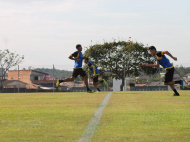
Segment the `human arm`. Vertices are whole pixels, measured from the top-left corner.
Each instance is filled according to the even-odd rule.
[[[173,56],[170,52],[166,51],[162,51],[162,55],[165,54],[166,54],[176,61],[177,61],[177,57],[173,57]]]
[[[96,71],[96,69],[94,65],[92,65],[93,71],[94,71],[94,75],[92,76],[96,77],[97,76]]]
[[[76,59],[70,56],[69,55],[69,59],[74,60],[78,62],[80,61],[80,59]]]
[[[77,52],[75,52],[68,57],[68,58],[72,60],[74,60],[78,62],[81,60],[79,59],[77,59],[79,55],[79,53]]]
[[[157,60],[156,64],[154,64],[142,63],[143,67],[144,66],[157,67],[159,67],[159,64]]]
[[[86,72],[87,75],[90,71],[89,68]]]
[[[88,62],[88,67],[93,69],[94,75],[92,76],[96,77],[97,76],[96,73],[96,68],[93,64],[89,63]]]

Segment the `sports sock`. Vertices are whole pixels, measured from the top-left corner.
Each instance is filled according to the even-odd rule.
[[[101,91],[99,90],[101,89],[97,88],[98,91]]]
[[[102,81],[98,81],[101,83],[103,83],[103,80],[100,80]]]
[[[90,91],[89,87],[87,87],[87,91]]]
[[[181,84],[181,80],[177,80],[179,81],[175,81],[175,84]]]
[[[174,90],[173,90],[175,94],[179,94],[175,88]]]

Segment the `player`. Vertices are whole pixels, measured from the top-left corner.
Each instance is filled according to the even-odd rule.
[[[87,93],[93,93],[93,91],[89,89],[88,84],[88,78],[84,70],[82,69],[83,55],[81,51],[82,51],[82,46],[79,44],[77,44],[76,47],[77,51],[70,55],[69,58],[70,59],[75,61],[75,63],[73,73],[71,78],[67,78],[63,80],[57,80],[56,87],[58,87],[61,82],[63,82],[74,81],[77,76],[79,75],[83,77],[84,77],[84,82],[87,88]]]
[[[99,72],[99,71],[94,63],[90,62],[89,63],[89,58],[84,57],[86,58],[84,58],[84,63],[86,63],[89,70],[87,72],[91,71],[93,75],[93,85],[97,90],[97,92],[100,92],[100,88],[99,90],[98,85],[101,83],[105,83],[103,84],[107,85],[107,83],[104,79],[100,81],[98,80]]]
[[[144,63],[141,65],[146,66],[155,67],[159,67],[159,63],[164,69],[165,67],[166,71],[164,85],[169,85],[172,90],[174,91],[174,95],[172,96],[180,96],[176,89],[174,88],[174,84],[179,84],[183,86],[183,80],[173,81],[174,69],[174,67],[170,62],[168,58],[166,58],[165,54],[169,56],[176,61],[177,61],[177,58],[172,56],[168,51],[157,51],[155,47],[154,46],[150,46],[149,49],[149,51],[152,56],[156,56],[157,60],[157,63],[156,64],[152,64]]]

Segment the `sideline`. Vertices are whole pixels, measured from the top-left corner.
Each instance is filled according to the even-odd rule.
[[[92,118],[90,122],[86,128],[86,129],[83,133],[79,140],[77,141],[80,142],[89,142],[93,135],[95,131],[97,126],[99,123],[100,119],[102,115],[102,113],[108,102],[112,94],[112,92],[109,92],[104,99],[102,103],[95,112],[93,117]]]

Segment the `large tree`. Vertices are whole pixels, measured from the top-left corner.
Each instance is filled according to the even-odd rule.
[[[1,75],[1,85],[3,89],[2,82],[4,79],[5,81],[5,75],[6,73],[10,68],[15,66],[21,63],[24,58],[24,56],[19,56],[18,54],[10,52],[8,49],[3,50],[5,51],[0,50],[0,59]]]
[[[128,42],[122,41],[117,42],[113,42],[93,45],[91,46],[85,51],[84,55],[85,57],[89,57],[91,61],[92,61],[97,65],[99,66],[100,70],[100,75],[105,78],[112,77],[112,78],[121,79],[122,81],[122,85],[121,83],[120,88],[121,92],[123,90],[124,82],[124,76],[135,76],[135,77],[139,76],[143,74],[149,75],[150,74],[154,74],[156,70],[155,68],[150,68],[142,66],[142,63],[146,62],[147,63],[155,63],[155,58],[152,57],[148,52],[147,48],[145,48],[143,44],[139,43]]]

